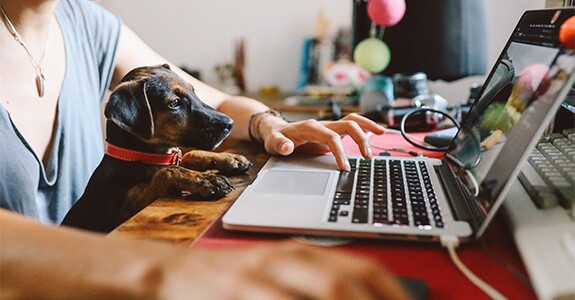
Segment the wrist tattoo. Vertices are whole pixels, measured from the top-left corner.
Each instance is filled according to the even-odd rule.
[[[263,119],[267,116],[277,117],[285,121],[287,121],[285,117],[284,117],[282,113],[275,110],[270,109],[262,112],[254,113],[250,118],[248,126],[248,130],[249,136],[251,140],[257,143],[263,144],[263,139],[260,135],[259,128],[262,118]]]

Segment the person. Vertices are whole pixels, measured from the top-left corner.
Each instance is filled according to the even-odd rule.
[[[153,299],[224,298],[344,298],[349,299],[406,298],[406,293],[391,274],[382,267],[365,259],[290,242],[235,249],[208,250],[183,248],[156,242],[100,235],[57,225],[80,195],[103,153],[100,105],[107,91],[117,85],[122,76],[135,67],[167,63],[165,59],[151,49],[115,16],[96,4],[85,0],[0,0],[1,25],[0,32],[0,205],[0,298],[82,298],[114,299],[149,298]],[[270,109],[256,100],[228,95],[197,80],[171,63],[171,68],[193,85],[199,98],[235,120],[232,138],[249,139],[251,126],[252,135],[270,154],[289,155],[296,149],[333,152],[341,169],[349,169],[340,137],[347,134],[354,139],[365,157],[371,156],[364,132],[383,133],[382,127],[358,115],[350,115],[339,121],[321,122],[310,120],[288,123],[271,113],[263,113]],[[260,118],[255,123],[252,116]]]

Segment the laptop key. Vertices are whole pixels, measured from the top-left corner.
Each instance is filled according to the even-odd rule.
[[[359,206],[354,207],[352,217],[352,223],[367,223],[368,221],[368,210],[367,205],[363,206]]]
[[[355,175],[355,172],[349,171],[351,172],[340,172],[337,185],[336,188],[336,192],[351,192],[353,188],[354,179]]]

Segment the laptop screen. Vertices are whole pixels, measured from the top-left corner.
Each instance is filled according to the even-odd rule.
[[[575,23],[574,9],[555,9],[539,11],[529,11],[524,14],[490,74],[475,102],[445,157],[451,168],[470,193],[475,195],[483,215],[479,223],[487,216],[490,210],[496,208],[496,201],[508,182],[515,176],[543,129],[541,125],[550,118],[546,112],[558,107],[566,92],[566,85],[571,84],[575,66],[575,43],[573,39]],[[571,23],[562,26],[566,21]]]

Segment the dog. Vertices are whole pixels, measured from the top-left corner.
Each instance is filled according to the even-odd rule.
[[[225,176],[244,173],[253,165],[245,157],[237,154],[211,152],[230,134],[233,124],[232,119],[202,102],[195,94],[192,85],[182,79],[166,65],[139,67],[126,74],[110,96],[104,111],[106,122],[106,154],[90,178],[84,193],[67,214],[61,224],[98,232],[109,232],[158,198],[182,195],[182,192],[209,199],[221,198],[234,189]],[[195,149],[184,154],[175,146]]]

